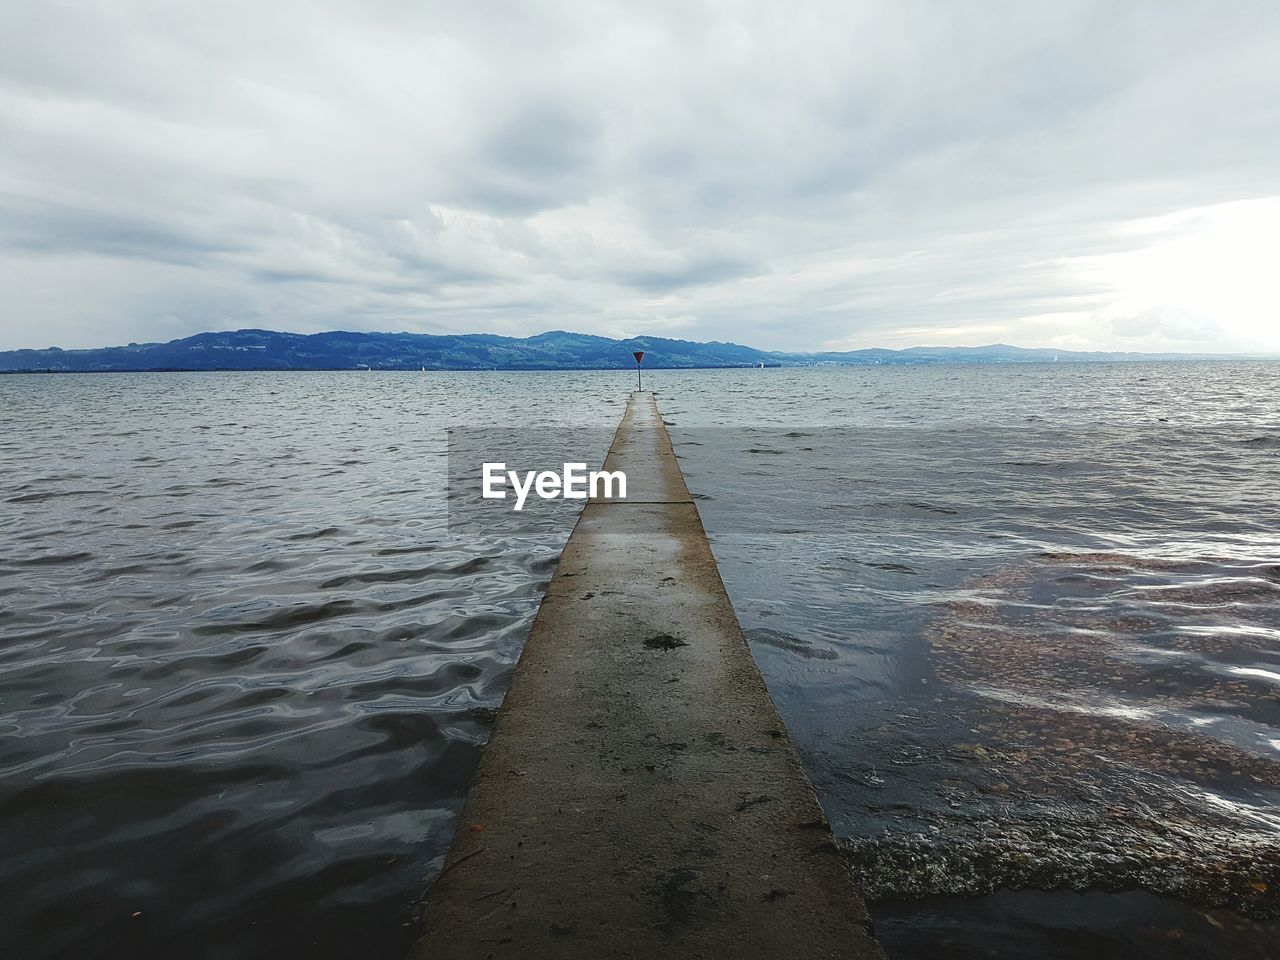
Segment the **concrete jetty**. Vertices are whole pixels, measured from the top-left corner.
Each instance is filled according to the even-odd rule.
[[[662,958],[883,958],[822,812],[745,642],[651,392],[632,394],[604,466],[627,473],[627,500],[587,502],[541,604],[468,797],[452,846],[426,901],[422,936],[411,953],[414,960]]]

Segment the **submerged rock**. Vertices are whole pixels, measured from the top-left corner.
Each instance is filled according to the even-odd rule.
[[[1238,842],[1226,835],[1208,836],[1199,830],[1151,824],[1132,826],[1122,821],[1100,834],[1085,822],[1028,825],[991,821],[940,825],[937,833],[892,835],[871,839],[845,838],[839,841],[862,892],[869,900],[925,898],[944,895],[982,895],[1001,889],[1144,891],[1172,896],[1205,908],[1228,908],[1258,919],[1280,918],[1280,857],[1276,848]]]
[[[858,881],[871,900],[986,894],[999,888],[1057,890],[1143,890],[1262,918],[1280,917],[1280,757],[1276,754],[1278,705],[1272,680],[1280,614],[1275,565],[1205,558],[1165,559],[1109,554],[1049,554],[970,582],[964,600],[948,604],[928,635],[933,673],[940,682],[924,716],[944,746],[927,763],[934,804],[907,823],[878,835],[840,841]]]

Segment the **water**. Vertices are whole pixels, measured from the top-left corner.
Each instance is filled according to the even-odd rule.
[[[1280,364],[1263,362],[653,372],[651,377],[752,647],[856,871],[878,900],[876,915],[891,956],[1269,955],[1280,872],[1276,803],[1280,773],[1280,416],[1274,400]],[[0,376],[0,823],[4,823],[0,924],[18,957],[87,956],[401,956],[411,939],[413,901],[444,850],[466,783],[566,531],[562,525],[505,538],[450,535],[444,516],[445,428],[561,424],[612,430],[629,386],[618,374],[335,374]]]
[[[181,955],[199,957],[403,955],[410,939],[410,908],[431,865],[447,844],[455,813],[564,537],[526,537],[504,542],[447,537],[443,509],[444,427],[451,422],[507,423],[514,408],[525,416],[616,423],[622,401],[601,402],[598,381],[571,376],[505,378],[302,374],[294,375],[172,375],[0,378],[0,490],[0,818],[5,836],[0,872],[0,927],[14,942],[12,957]]]
[[[951,956],[1081,956],[1101,950],[1099,936],[1074,936],[1107,909],[1131,923],[1109,934],[1110,952],[1165,957],[1174,939],[1195,956],[1272,956],[1280,894],[1280,505],[1280,416],[1273,398],[1280,364],[1178,364],[1167,366],[916,368],[783,373],[673,393],[664,406],[739,617],[863,888],[881,903],[891,956],[938,956],[942,916]],[[1128,898],[1124,910],[1072,895],[1018,901],[1021,917],[1003,899],[955,900],[1001,890],[1137,890],[1160,897],[1163,934],[1148,937],[1145,901]],[[1223,926],[1214,952],[1202,947],[1216,923]],[[1211,912],[1224,907],[1245,915],[1228,921]]]

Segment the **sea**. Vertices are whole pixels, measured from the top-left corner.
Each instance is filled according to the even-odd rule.
[[[1280,953],[1280,360],[1200,361],[647,371],[743,629],[875,920],[889,958],[1268,958]],[[7,958],[402,958],[412,942],[422,891],[442,862],[467,786],[572,520],[492,530],[450,523],[449,431],[568,431],[606,444],[634,385],[633,372],[355,372],[0,375],[0,943]]]

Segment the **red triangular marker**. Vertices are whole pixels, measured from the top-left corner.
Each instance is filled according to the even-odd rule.
[[[641,363],[643,359],[644,353],[643,351],[634,351],[633,354],[636,360],[637,364]]]

